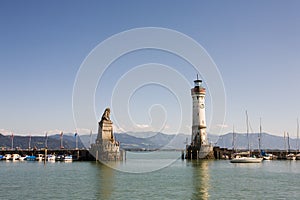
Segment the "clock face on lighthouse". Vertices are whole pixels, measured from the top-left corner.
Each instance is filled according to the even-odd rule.
[[[200,104],[200,108],[203,109],[204,108],[204,104],[202,104],[204,103]]]

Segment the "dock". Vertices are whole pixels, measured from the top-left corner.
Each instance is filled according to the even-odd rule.
[[[233,153],[240,152],[245,152],[249,150],[244,149],[238,149],[234,151],[231,149],[225,148],[221,148],[217,146],[215,147],[214,148],[214,155],[215,159],[231,159],[231,155],[232,157]],[[278,160],[284,160],[286,159],[286,155],[289,153],[292,153],[296,155],[298,152],[295,150],[291,150],[288,152],[286,150],[272,149],[264,149],[264,152],[270,154],[272,154],[276,156]],[[260,150],[256,149],[252,150],[251,149],[251,154],[257,157],[260,155]]]
[[[0,149],[0,155],[10,154],[29,155],[47,154],[64,155],[72,155],[74,161],[96,161],[95,157],[92,155],[88,149],[34,149],[30,149],[32,150],[26,149]],[[233,149],[223,148],[217,146],[213,148],[213,159],[219,160],[220,159],[231,159],[234,152],[244,152],[248,150],[243,149],[235,150],[233,153]],[[277,159],[286,159],[287,151],[283,150],[274,150],[268,149],[270,150],[263,150],[267,153],[277,156]],[[258,156],[260,155],[260,151],[256,149],[252,151],[251,152],[252,155]],[[294,153],[296,156],[296,150],[292,150],[288,153]],[[184,150],[182,150],[182,154],[184,155],[185,154]],[[130,152],[130,149],[125,150]],[[132,151],[138,151],[136,149]]]
[[[0,155],[10,154],[29,155],[36,155],[41,154],[48,155],[46,154],[65,155],[72,155],[74,161],[95,161],[96,159],[90,154],[89,150],[85,149],[40,149],[36,150],[22,149],[8,149],[4,150],[0,150]]]

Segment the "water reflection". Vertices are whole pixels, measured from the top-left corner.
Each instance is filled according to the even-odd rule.
[[[115,164],[111,163],[108,166],[99,162],[96,165],[98,169],[97,170],[97,177],[95,178],[99,179],[97,181],[98,186],[97,189],[97,199],[110,199],[114,189],[115,170],[109,166],[113,165]]]
[[[193,177],[192,181],[194,189],[192,195],[191,199],[199,200],[200,199],[205,200],[209,199],[210,180],[209,171],[209,161],[203,160],[199,161],[190,161],[193,168]]]
[[[177,152],[151,151],[147,151],[143,152],[126,152],[127,158],[127,159],[122,162],[114,162],[115,165],[113,167],[109,162],[108,166],[118,171],[132,173],[145,173],[152,172],[163,169],[164,168],[174,163],[180,156],[181,155]]]

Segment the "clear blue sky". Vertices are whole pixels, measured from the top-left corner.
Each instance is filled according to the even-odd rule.
[[[162,27],[176,30],[190,36],[204,47],[217,65],[222,77],[226,91],[226,111],[225,125],[222,133],[231,132],[233,123],[237,132],[246,131],[245,118],[245,110],[248,110],[251,125],[255,133],[259,127],[259,118],[262,117],[263,131],[282,136],[284,131],[288,131],[292,137],[296,137],[296,120],[300,115],[300,1],[171,1],[14,1],[0,1],[0,107],[0,132],[27,135],[42,135],[47,131],[54,134],[61,130],[65,132],[73,132],[76,126],[73,120],[72,103],[73,84],[81,64],[86,57],[100,42],[117,33],[139,27]],[[178,105],[165,89],[146,86],[134,94],[135,99],[130,103],[132,117],[138,125],[149,125],[148,109],[144,109],[158,104],[166,105],[165,109],[169,110],[167,102],[174,106]],[[120,76],[121,66],[126,65],[126,70],[133,66],[153,61],[158,62],[162,60],[177,69],[181,61],[176,62],[167,53],[145,52],[138,52],[132,58],[138,57],[138,61],[127,59],[120,59],[110,73]],[[151,122],[160,124],[159,117],[170,117],[166,121],[168,127],[175,127],[180,113],[175,110],[166,115],[159,105],[150,110],[154,116]],[[110,106],[109,98],[102,98],[101,81],[95,99],[96,116],[100,117],[105,107]],[[194,70],[181,70],[191,87],[195,76]],[[86,123],[88,127],[77,127],[77,128],[97,130],[97,121]],[[191,126],[191,116],[182,116],[185,127]],[[124,127],[125,131],[138,131],[137,127]],[[116,80],[107,78],[106,84],[112,86]],[[208,131],[213,133],[217,124],[211,124]],[[191,107],[191,97],[189,102],[180,102]],[[180,131],[190,134],[189,128]],[[121,116],[112,116],[113,119],[122,118]],[[143,95],[143,89],[149,97]]]

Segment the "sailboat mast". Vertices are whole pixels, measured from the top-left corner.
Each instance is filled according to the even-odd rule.
[[[246,111],[246,120],[247,130],[247,134],[248,146],[248,150],[250,153],[250,148],[249,135],[249,127],[248,116],[247,109]]]
[[[235,150],[235,137],[234,124],[233,126],[233,134],[232,132],[233,136],[232,144],[233,148],[233,153]]]
[[[290,151],[290,146],[289,137],[289,133],[287,131],[287,135],[288,147],[288,154]]]
[[[297,141],[296,139],[297,147],[297,154],[299,151],[299,121],[297,117]]]
[[[258,138],[259,142],[259,152],[261,152],[261,140],[262,130],[261,121],[261,117],[260,119],[260,130]]]
[[[286,144],[286,133],[284,131],[284,150],[287,151]]]

